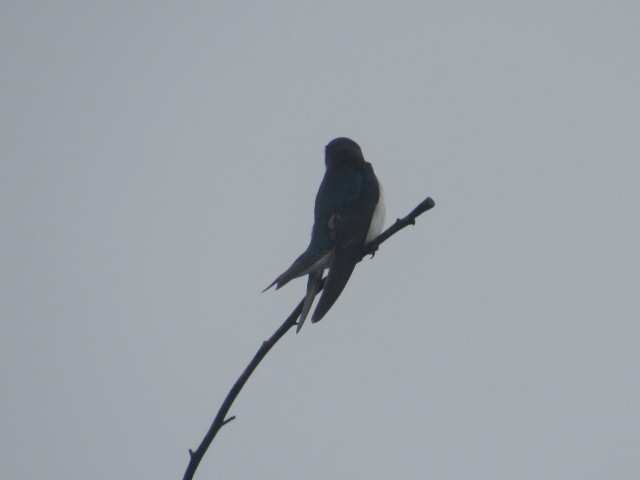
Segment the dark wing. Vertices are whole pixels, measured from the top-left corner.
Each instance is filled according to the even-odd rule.
[[[312,318],[313,323],[321,320],[340,295],[349,279],[356,265],[362,257],[364,243],[379,196],[378,184],[370,164],[366,164],[362,178],[362,186],[356,202],[342,214],[336,214],[330,219],[329,226],[333,243],[332,257],[327,278],[324,289]]]
[[[263,292],[275,285],[277,290],[290,281],[308,273],[316,263],[322,260],[325,255],[330,252],[311,252],[307,250],[298,257],[289,268],[274,280]]]
[[[314,211],[314,223],[310,243],[306,251],[297,258],[290,267],[268,286],[263,292],[276,285],[276,290],[290,281],[308,273],[314,265],[333,249],[332,231],[329,227],[329,221],[336,211],[342,210],[346,207],[356,204],[361,192],[364,181],[364,174],[351,167],[344,169],[327,169],[316,196]],[[324,268],[328,267],[327,263]]]

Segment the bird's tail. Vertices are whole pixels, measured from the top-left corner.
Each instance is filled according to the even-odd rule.
[[[302,327],[310,310],[313,303],[315,297],[318,292],[321,282],[323,274],[323,269],[318,272],[313,272],[309,274],[307,285],[307,292],[304,301],[303,306],[296,330],[296,333],[298,333]]]

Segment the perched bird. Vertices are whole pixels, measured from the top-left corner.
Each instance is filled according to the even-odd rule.
[[[308,275],[307,291],[297,329],[298,333],[309,312],[320,285],[324,270],[329,269],[323,292],[311,319],[313,323],[321,320],[342,292],[357,263],[362,257],[366,244],[378,236],[382,230],[385,214],[382,190],[370,163],[365,161],[359,145],[349,138],[341,137],[333,140],[325,147],[325,174],[316,196],[314,212],[314,223],[309,246],[265,291],[275,285],[277,289],[298,277]]]

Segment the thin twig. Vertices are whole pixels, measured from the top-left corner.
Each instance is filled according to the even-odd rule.
[[[285,334],[289,329],[295,325],[303,306],[304,298],[292,312],[289,316],[269,339],[264,341],[251,361],[237,380],[227,395],[203,440],[195,451],[189,449],[190,460],[182,480],[192,480],[196,470],[210,445],[221,428],[235,418],[235,416],[226,418],[230,408],[246,382],[259,364],[269,351]],[[422,202],[408,215],[402,219],[397,219],[395,223],[368,244],[363,256],[375,254],[381,244],[397,232],[409,225],[414,225],[417,217],[435,206],[435,202],[429,197]],[[323,289],[326,277],[322,281],[319,291]]]

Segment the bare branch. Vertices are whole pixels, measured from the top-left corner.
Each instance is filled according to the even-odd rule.
[[[253,358],[232,387],[220,408],[212,424],[198,448],[194,451],[189,449],[190,459],[183,480],[192,480],[196,470],[210,445],[221,428],[235,418],[236,416],[226,417],[234,401],[253,372],[272,347],[282,338],[289,329],[295,325],[303,306],[304,298],[292,312],[289,316],[269,339],[264,341]],[[402,219],[397,219],[395,223],[367,245],[363,257],[369,254],[375,254],[381,244],[397,232],[409,225],[414,225],[417,217],[435,206],[435,202],[429,197],[422,202],[408,215]],[[327,277],[324,277],[320,285],[319,292],[323,289]]]

